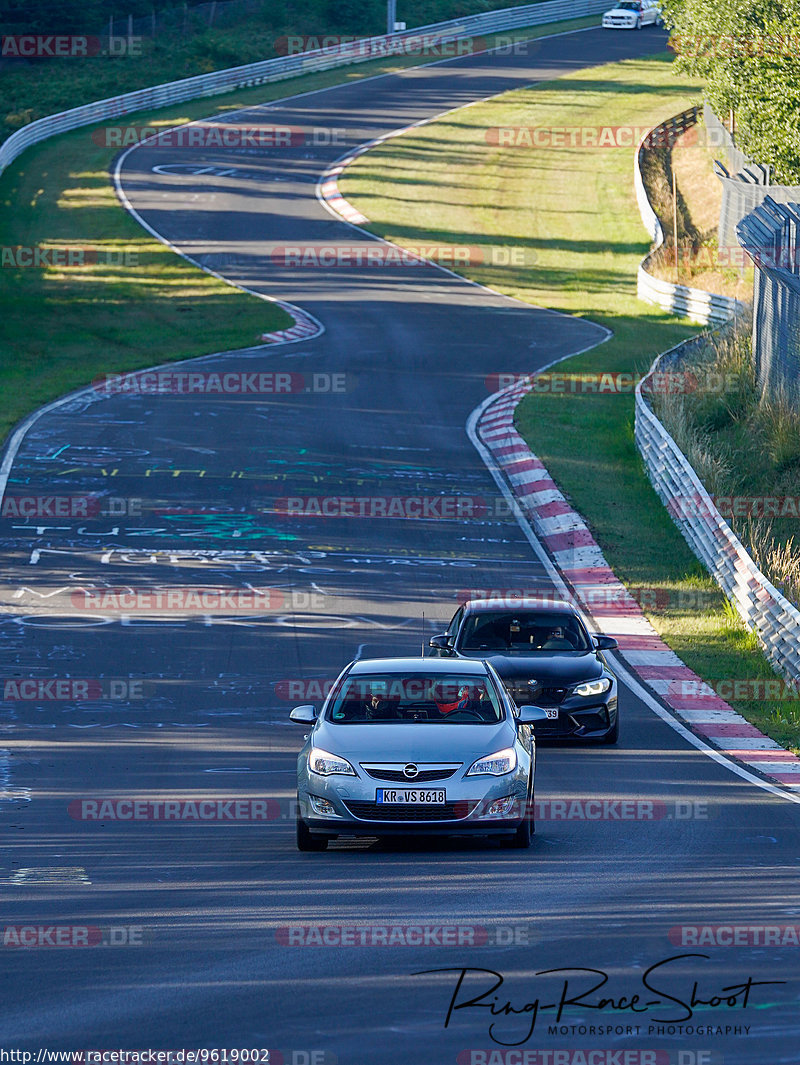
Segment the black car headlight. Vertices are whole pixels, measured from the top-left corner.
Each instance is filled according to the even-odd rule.
[[[592,697],[601,695],[608,691],[611,687],[611,680],[607,678],[601,678],[599,679],[585,682],[574,687],[572,694],[583,697]]]

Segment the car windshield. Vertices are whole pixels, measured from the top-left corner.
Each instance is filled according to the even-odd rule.
[[[329,721],[341,724],[421,723],[432,724],[497,724],[505,719],[505,709],[493,685],[486,677],[455,673],[361,674],[347,677],[333,699],[326,716]]]
[[[626,10],[639,11],[639,0],[620,0],[616,7],[621,10]]]
[[[514,656],[523,656],[558,653],[587,653],[591,648],[583,629],[577,618],[570,613],[554,611],[478,612],[468,617],[464,622],[457,648],[463,654],[484,654],[488,652]]]

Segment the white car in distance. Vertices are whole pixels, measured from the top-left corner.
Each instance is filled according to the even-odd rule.
[[[661,20],[659,5],[655,0],[620,0],[614,8],[603,15],[602,22],[602,28],[625,29],[639,29],[648,24],[660,24]]]

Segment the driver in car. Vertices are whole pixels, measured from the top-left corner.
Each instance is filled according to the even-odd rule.
[[[474,697],[473,693],[469,685],[465,684],[459,687],[457,694],[456,699],[448,702],[437,699],[436,702],[437,709],[444,715],[451,713],[458,710],[475,709],[478,702]]]
[[[549,631],[547,638],[542,645],[542,649],[553,650],[574,650],[574,643],[569,638],[565,629],[559,626],[554,628]]]
[[[368,720],[377,720],[388,718],[389,702],[377,693],[373,691],[367,698],[362,705],[364,717]]]

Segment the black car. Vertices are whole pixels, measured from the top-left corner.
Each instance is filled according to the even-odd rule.
[[[617,642],[612,637],[589,634],[576,610],[564,601],[521,598],[512,602],[507,599],[470,600],[457,610],[446,632],[432,637],[430,643],[432,654],[437,657],[480,658],[491,663],[518,705],[533,704],[546,708],[548,719],[535,723],[536,738],[580,739],[614,744],[619,734],[617,682],[601,651],[617,649]]]

